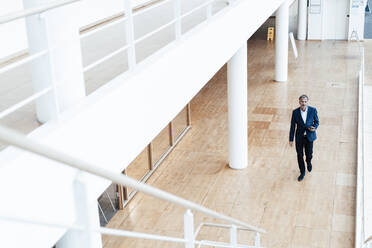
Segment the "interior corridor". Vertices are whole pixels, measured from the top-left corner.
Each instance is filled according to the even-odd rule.
[[[357,75],[359,68],[359,58],[357,44],[340,41],[304,42],[297,42],[300,56],[296,62],[290,52],[289,83],[278,83],[272,81],[274,73],[274,43],[251,39],[248,46],[249,90],[248,108],[249,114],[249,167],[243,170],[233,170],[228,167],[228,144],[226,74],[225,65],[191,102],[192,120],[192,128],[149,180],[149,184],[201,204],[207,207],[243,220],[250,224],[264,228],[268,232],[262,237],[263,247],[353,247],[354,236],[356,167],[357,112]],[[184,209],[138,193],[125,209],[117,213],[107,226],[117,228],[182,237]],[[306,174],[304,181],[297,183],[298,169],[295,149],[288,146],[288,137],[291,113],[293,109],[298,107],[298,96],[306,93],[310,99],[309,103],[318,109],[320,124],[318,131],[318,139],[314,145],[313,171]],[[110,237],[104,236],[104,247],[184,247],[169,243]],[[228,231],[205,227],[197,238],[214,240],[218,236],[220,241],[229,241]],[[253,234],[240,231],[238,237],[240,243],[253,245]],[[195,213],[195,227],[202,221],[213,221],[208,218]],[[369,49],[372,43],[363,44]]]

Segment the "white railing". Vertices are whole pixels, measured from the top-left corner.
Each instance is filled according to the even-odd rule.
[[[264,233],[264,230],[253,226],[242,221],[221,214],[197,204],[140,182],[121,174],[117,174],[104,169],[93,163],[87,162],[53,149],[14,131],[8,128],[0,126],[0,141],[64,164],[76,169],[107,179],[115,183],[129,187],[155,197],[175,204],[188,209],[184,215],[184,239],[143,233],[138,233],[115,229],[105,228],[98,228],[82,225],[68,225],[61,223],[42,222],[42,221],[5,216],[0,216],[1,220],[43,225],[54,227],[63,227],[76,230],[83,230],[87,232],[96,232],[110,235],[166,241],[171,242],[180,242],[185,244],[185,248],[190,248],[196,245],[202,246],[229,247],[260,247],[260,237],[259,233]],[[230,228],[230,243],[223,243],[205,240],[201,241],[195,239],[201,227],[206,225],[225,228]],[[196,211],[229,223],[232,225],[213,224],[203,223],[198,227],[196,232],[194,232],[194,219],[191,210]],[[256,232],[255,242],[255,246],[245,246],[237,243],[238,229]],[[84,189],[77,189],[85,192],[84,188],[85,186],[81,181],[76,184]],[[80,198],[79,201],[85,201]]]
[[[261,247],[260,244],[260,233],[257,232],[255,238],[254,242],[254,246],[249,246],[237,245],[237,231],[240,230],[247,231],[251,231],[250,229],[242,227],[238,227],[234,225],[219,224],[213,223],[207,223],[201,222],[203,223],[200,223],[196,230],[194,235],[194,239],[196,239],[202,227],[206,226],[207,227],[214,227],[228,229],[230,230],[230,246],[221,246],[224,247],[231,247],[231,245],[235,245],[239,247]],[[226,244],[214,242],[207,240],[201,240],[202,244],[198,244],[200,245],[197,247],[201,247],[201,245],[211,244],[216,245],[214,244],[224,245]]]
[[[176,41],[182,40],[182,20],[188,16],[203,8],[207,8],[205,13],[207,22],[212,16],[212,9],[213,3],[222,1],[220,0],[209,0],[186,13],[182,14],[181,0],[166,0],[154,3],[135,12],[133,12],[131,0],[124,0],[124,17],[104,25],[88,31],[80,35],[80,40],[117,24],[125,22],[125,33],[127,40],[125,45],[82,68],[83,73],[87,72],[97,66],[117,55],[123,52],[127,51],[129,72],[137,67],[136,46],[137,44],[152,36],[169,27],[174,26]],[[160,7],[169,2],[173,2],[174,6],[174,18],[169,22],[159,27],[136,39],[134,37],[134,30],[133,19],[134,17]],[[57,83],[60,84],[62,82],[50,82],[50,86],[36,92],[32,95],[0,112],[0,119],[18,110],[28,104],[48,94],[52,94],[52,97],[55,99],[53,103],[55,111],[54,118],[58,117],[60,111],[59,107],[59,103],[57,99],[58,91]],[[18,19],[40,14],[56,8],[80,1],[81,0],[59,0],[30,9],[19,11],[0,17],[0,24],[8,23]],[[50,73],[52,81],[57,81],[54,77],[55,69],[50,62],[51,52],[59,47],[49,47],[44,50],[31,55],[16,62],[0,68],[0,74],[4,73],[17,67],[44,57],[49,58],[49,62],[44,66],[49,66],[48,70]],[[64,43],[75,42],[66,40]],[[231,1],[225,2],[231,4]]]
[[[48,93],[49,93],[55,89],[54,87],[48,87],[36,93],[35,93],[29,97],[0,112],[0,119],[5,117],[21,108],[27,104],[43,96]],[[49,50],[43,50],[19,61],[0,68],[0,74],[7,72],[17,67],[45,56],[48,56],[49,52]]]
[[[154,35],[167,28],[174,25],[174,30],[176,39],[174,40],[179,41],[182,37],[182,20],[192,14],[201,9],[206,8],[206,19],[209,20],[212,16],[212,4],[220,0],[209,0],[203,3],[189,11],[181,15],[182,9],[181,4],[181,0],[166,0],[156,3],[152,5],[147,8],[142,9],[133,13],[133,11],[130,4],[131,0],[127,0],[123,3],[125,3],[124,18],[115,21],[109,24],[87,32],[81,35],[81,38],[85,38],[95,33],[103,30],[114,25],[125,22],[125,29],[127,41],[126,45],[116,50],[110,54],[94,62],[89,65],[84,67],[84,72],[85,72],[102,63],[121,52],[128,50],[128,62],[129,70],[133,70],[137,65],[136,49],[135,46],[139,43]],[[134,37],[134,30],[133,19],[134,17],[147,12],[151,10],[162,6],[169,2],[173,2],[174,8],[174,19],[159,27],[136,39]]]
[[[37,14],[38,14],[60,7],[76,2],[80,1],[82,0],[57,0],[59,1],[55,1],[41,5],[37,7],[30,9],[23,10],[8,14],[0,17],[0,24],[4,24],[19,19]]]
[[[357,181],[356,194],[356,217],[355,224],[356,228],[355,233],[355,248],[364,248],[371,247],[371,237],[365,237],[365,222],[366,221],[364,201],[366,188],[365,190],[365,153],[369,151],[365,151],[365,138],[364,134],[365,130],[364,123],[365,118],[364,93],[365,64],[365,59],[364,48],[361,44],[357,32],[353,31],[352,35],[357,41],[358,46],[360,54],[360,68],[358,80],[358,147],[357,151],[358,157]]]
[[[61,227],[74,230],[83,230],[87,232],[94,232],[112,235],[184,243],[187,248],[197,245],[202,246],[229,247],[253,247],[241,245],[237,243],[237,230],[241,229],[256,232],[255,247],[260,247],[260,237],[259,233],[263,233],[263,230],[233,218],[226,216],[184,199],[160,190],[139,182],[124,175],[112,173],[94,165],[54,150],[48,147],[34,141],[9,129],[0,127],[0,139],[6,143],[63,163],[77,169],[105,178],[121,185],[123,185],[184,207],[187,209],[184,218],[184,239],[172,237],[132,232],[114,229],[88,227],[84,225],[86,223],[77,223],[76,225],[46,222],[39,219],[21,219],[9,216],[0,216],[0,220],[32,224],[45,225],[51,227]],[[216,0],[210,0],[183,14],[181,10],[181,0],[168,0],[158,3],[134,13],[132,11],[130,0],[124,0],[125,6],[125,15],[123,19],[119,20],[85,33],[80,36],[81,39],[86,37],[118,23],[125,22],[126,30],[127,44],[124,46],[83,68],[82,71],[85,72],[111,58],[117,54],[126,50],[128,51],[128,56],[129,72],[137,66],[135,45],[166,28],[174,25],[176,41],[182,40],[182,19],[205,7],[207,20],[212,17],[212,5]],[[134,34],[133,17],[172,1],[174,4],[174,19],[160,27],[148,33],[137,39],[134,39]],[[201,227],[209,224],[202,224],[194,234],[194,221],[191,210],[197,211],[231,224],[225,227],[230,229],[230,243],[225,243],[205,240],[201,241],[195,239]],[[56,87],[57,83],[53,76],[54,70],[53,66],[49,62],[52,83],[49,86],[35,93],[31,96],[14,105],[0,113],[0,118],[4,117],[33,101],[49,93],[53,93],[56,101],[56,113],[59,114]],[[36,15],[80,0],[65,0],[63,1],[58,1],[43,5],[39,7],[10,14],[0,18],[0,24],[7,23],[27,16]],[[51,51],[58,47],[47,47],[49,48],[34,54],[0,69],[0,74],[45,56],[50,57]],[[213,224],[215,226],[221,227],[221,225]]]
[[[15,12],[4,16],[0,16],[0,24],[8,23],[26,17],[35,15],[39,15],[50,10],[70,4],[81,0],[61,0],[45,4],[39,6],[34,8]],[[57,99],[57,94],[56,90],[57,82],[54,80],[49,86],[37,92],[23,100],[15,104],[0,112],[0,119],[3,118],[16,111],[28,104],[50,93],[54,94],[56,113],[57,113],[55,117],[57,117],[59,111]],[[32,62],[43,57],[50,57],[51,50],[57,48],[49,48],[38,52],[31,55],[16,62],[10,64],[1,68],[0,69],[0,75],[11,70],[27,63]],[[54,78],[54,69],[51,64],[49,64],[52,77],[52,81]]]

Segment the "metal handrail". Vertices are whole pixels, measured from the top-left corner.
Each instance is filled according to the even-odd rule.
[[[80,38],[85,38],[98,32],[109,27],[119,24],[127,20],[127,18],[125,17],[114,21],[112,21],[109,23],[99,27],[95,27],[94,29],[86,31],[82,34],[81,33]]]
[[[154,240],[174,242],[181,243],[185,243],[189,241],[181,238],[170,237],[166,236],[158,235],[143,233],[129,231],[102,227],[96,228],[92,227],[88,227],[74,224],[58,223],[47,221],[38,220],[22,218],[18,217],[0,216],[0,219],[4,221],[19,222],[17,223],[36,225],[41,225],[56,228],[60,228],[76,230],[81,231],[86,231],[104,234],[109,235],[126,237],[139,238]],[[200,242],[196,241],[194,242],[198,244]]]
[[[37,7],[32,8],[24,10],[14,12],[0,17],[0,24],[4,24],[18,19],[33,15],[42,13],[49,10],[60,7],[66,5],[76,2],[80,1],[82,0],[57,0],[59,1],[54,1],[50,3],[43,4]]]
[[[202,247],[203,246],[210,246],[224,248],[234,248],[237,246],[232,246],[232,245],[227,243],[214,241],[206,240],[201,240],[198,246],[198,248]],[[237,247],[242,248],[256,248],[255,246],[241,245],[241,244]]]
[[[216,227],[228,229],[233,227],[233,225],[220,224],[214,223],[207,223],[203,222],[201,223],[200,223],[195,232],[194,237],[195,238],[196,238],[200,231],[203,226]],[[236,226],[237,230],[243,230],[252,231],[249,229],[244,227],[238,226]]]
[[[139,38],[134,41],[135,44],[139,43],[149,37],[153,35],[170,26],[174,24],[177,20],[175,19],[171,21],[148,33]]]
[[[25,10],[19,11],[0,17],[0,24],[10,22],[24,17],[42,13],[49,10],[76,2],[81,0],[65,0],[63,1],[55,1],[51,3],[41,5],[41,6]],[[119,53],[122,52],[131,46],[128,44],[83,68],[84,73],[85,72],[109,59]],[[49,50],[45,50],[28,57],[14,64],[5,67],[0,69],[0,74],[11,69],[15,67],[23,64],[47,54]],[[177,22],[177,17],[175,19],[148,33],[139,38],[134,40],[134,45],[140,42]],[[106,25],[85,33],[79,37],[84,38],[102,30],[125,21],[129,18],[125,16],[123,19],[117,20]],[[165,4],[173,0],[164,0],[154,4],[147,8],[138,11],[132,14],[132,18],[133,17]],[[217,0],[215,0],[209,0],[184,14],[179,17],[182,19],[191,14],[211,4]],[[49,51],[54,49],[56,48],[50,48]]]
[[[86,72],[96,66],[100,64],[113,57],[122,52],[123,52],[129,48],[129,45],[125,45],[109,54],[98,60],[88,65],[83,68],[83,72]]]
[[[144,35],[139,38],[133,40],[133,45],[137,44],[159,32],[164,29],[172,25],[177,25],[178,20],[176,18],[172,20],[152,31]],[[100,59],[83,68],[84,72],[89,70],[97,65],[102,63],[108,59],[125,50],[130,48],[130,44],[126,44],[128,45],[122,47]],[[124,18],[115,21],[106,25],[93,30],[81,35],[81,38],[84,38],[93,34],[109,27],[123,22],[129,19],[125,15]],[[188,16],[202,8],[206,7],[211,4],[218,0],[210,0],[196,7],[184,14],[179,17],[182,19]],[[140,14],[144,13],[171,1],[173,0],[164,0],[149,7],[142,10],[136,12],[132,14],[132,18]]]
[[[104,227],[95,228],[93,227],[88,227],[74,224],[58,223],[47,221],[36,220],[17,217],[1,216],[0,217],[1,220],[15,222],[25,224],[37,225],[41,225],[50,227],[55,228],[61,228],[80,231],[86,231],[108,235],[116,236],[121,237],[138,238],[152,240],[169,242],[178,243],[188,243],[189,240],[182,238],[152,234],[123,230]],[[206,240],[194,240],[193,243],[200,246],[197,247],[205,246],[222,247],[232,247],[230,244],[226,243],[212,241]],[[239,245],[240,248],[255,248],[258,246],[253,246]]]
[[[42,51],[41,51],[34,54],[14,63],[12,63],[1,68],[0,70],[0,74],[4,73],[10,70],[22,65],[26,63],[37,59],[43,56],[48,54],[49,50],[47,49]]]
[[[134,17],[141,14],[149,11],[153,9],[161,6],[164,5],[169,2],[174,1],[172,0],[162,0],[164,1],[160,1],[156,3],[154,3],[147,7],[134,12],[133,14],[133,18]]]
[[[48,87],[36,93],[20,102],[12,106],[1,112],[0,113],[0,119],[1,119],[26,105],[34,100],[41,97],[50,92],[53,90],[53,87]]]
[[[206,2],[185,13],[181,15],[181,19],[187,16],[188,16],[202,8],[203,8],[216,1],[217,0],[210,0]]]
[[[133,44],[128,44],[124,46],[88,65],[83,68],[83,72],[86,72],[116,55],[126,50],[134,49],[133,46],[141,42],[151,36],[172,25],[180,25],[179,20],[207,6],[211,6],[211,4],[217,0],[209,0],[184,14],[177,17],[177,16],[171,21],[137,39],[133,40]],[[64,0],[62,1],[56,1],[26,10],[19,11],[0,17],[0,24],[10,22],[24,17],[42,13],[49,10],[69,4],[76,2],[81,0]],[[49,49],[38,52],[21,60],[6,66],[0,69],[0,74],[8,71],[16,67],[49,54],[54,48],[50,47]],[[0,118],[1,118],[17,110],[26,104],[46,94],[51,89],[40,91],[0,113]],[[108,24],[81,35],[81,38],[84,38],[109,27],[128,20],[128,16],[125,16],[121,19]],[[132,18],[135,16],[165,4],[173,0],[165,0],[154,4],[147,8],[142,9],[132,14]],[[56,88],[52,87],[53,91]]]
[[[119,24],[127,20],[129,18],[127,18],[124,13],[122,17],[120,15],[119,19],[111,22],[102,26],[94,28],[94,29],[86,31],[82,34],[80,36],[81,38],[85,38],[91,35],[109,27]],[[148,7],[141,9],[137,11],[132,14],[132,17],[134,17],[138,15],[149,11],[157,7],[159,7],[173,0],[165,0],[157,3],[152,4]]]
[[[171,202],[182,207],[200,212],[214,218],[229,222],[229,223],[245,227],[252,231],[261,233],[265,233],[265,230],[253,226],[244,222],[216,212],[193,202],[184,199],[175,195],[140,182],[122,174],[117,174],[100,167],[92,162],[88,162],[64,153],[38,142],[26,136],[4,126],[0,126],[0,140],[7,144],[15,146],[22,149],[62,163],[74,168],[84,171],[109,180],[120,185],[124,185],[135,189],[144,193],[166,201]]]
[[[351,35],[351,37],[355,37],[358,45],[360,56],[360,62],[361,60],[359,75],[358,92],[359,98],[358,111],[359,115],[358,120],[358,157],[360,153],[360,159],[358,158],[357,186],[356,201],[356,219],[355,248],[363,248],[368,241],[365,240],[365,209],[364,205],[365,187],[365,168],[364,164],[365,160],[364,156],[366,151],[365,152],[364,123],[365,112],[364,103],[364,76],[365,72],[364,63],[365,58],[364,55],[364,49],[360,42],[360,40],[357,31],[354,30]],[[358,220],[362,221],[360,225],[358,225]]]
[[[194,234],[195,241],[200,231],[203,226],[214,227],[228,229],[230,229],[230,233],[233,229],[235,233],[239,230],[248,231],[252,231],[249,229],[244,227],[232,225],[223,224],[211,223],[201,222],[197,228]],[[255,244],[254,246],[245,245],[239,244],[234,244],[237,246],[232,246],[232,244],[227,243],[223,243],[207,240],[201,240],[202,244],[201,244],[197,247],[201,247],[201,245],[206,245],[208,244],[215,245],[218,247],[239,247],[244,248],[242,247],[249,248],[256,247],[260,247],[259,243],[260,237],[259,233],[256,233]]]

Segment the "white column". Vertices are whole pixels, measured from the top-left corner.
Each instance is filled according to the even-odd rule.
[[[37,117],[40,122],[44,122],[57,117],[59,113],[72,106],[85,97],[85,89],[82,62],[81,54],[78,16],[79,4],[71,4],[37,15],[31,16],[26,18],[26,23],[29,48],[29,53],[33,54],[39,51],[50,49],[49,55],[32,62],[32,77],[34,93],[49,87],[53,87],[56,90],[36,100],[36,107]],[[49,0],[23,0],[24,8],[31,8],[50,2]]]
[[[92,228],[97,229],[100,227],[98,207],[97,199],[91,195],[88,188],[87,190],[85,183],[77,179],[74,184],[74,198],[75,206],[76,224],[80,226],[84,226],[88,228],[86,229]],[[56,247],[59,248],[102,248],[102,242],[101,235],[96,232],[70,230],[65,233],[65,235],[57,242]]]
[[[307,0],[298,0],[298,25],[297,36],[298,40],[306,40],[307,22]]]
[[[234,169],[242,169],[248,167],[248,141],[247,137],[248,119],[247,110],[248,112],[247,99],[248,89],[247,85],[248,81],[247,58],[247,45],[245,42],[244,44],[229,61],[227,66],[228,88],[228,105],[229,127],[229,166]]]
[[[289,0],[287,0],[282,4],[276,12],[276,35],[275,44],[276,48],[275,50],[276,54],[275,61],[275,81],[282,82],[286,82],[288,77],[288,54],[289,20]]]
[[[194,242],[194,217],[191,211],[189,209],[185,211],[184,218],[184,239],[188,240],[188,242],[183,246],[186,248],[193,248],[195,247]]]
[[[126,28],[125,27],[126,33],[126,39],[128,46],[129,44],[128,53],[128,62],[129,70],[133,70],[135,68],[136,64],[136,57],[134,32],[133,12],[133,8],[132,1],[130,0],[124,0],[124,11],[126,18],[125,24]]]
[[[237,244],[237,240],[238,240],[237,236],[238,230],[237,232],[237,228],[234,224],[230,229],[230,246],[234,248],[238,247]]]

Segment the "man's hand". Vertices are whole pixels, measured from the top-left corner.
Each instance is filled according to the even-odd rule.
[[[314,130],[315,132],[315,127],[312,126],[308,128],[308,130],[313,132]]]
[[[293,141],[289,141],[289,144],[292,148],[293,144]]]

